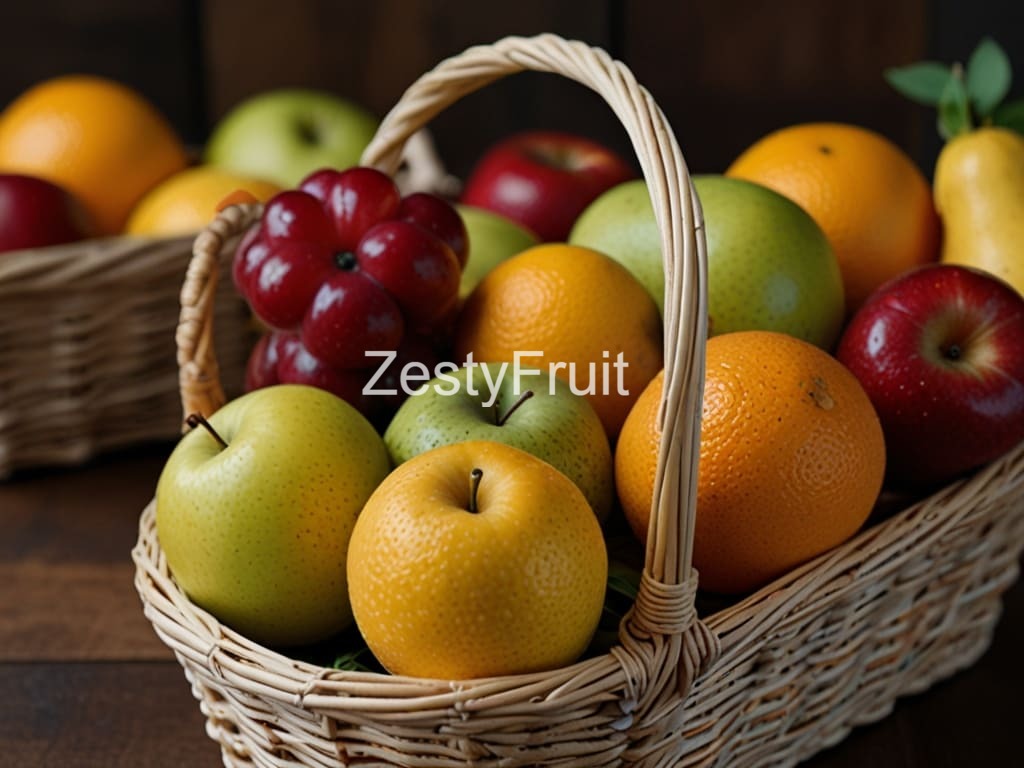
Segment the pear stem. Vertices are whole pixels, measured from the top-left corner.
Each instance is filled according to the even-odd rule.
[[[216,431],[205,417],[198,413],[192,413],[185,420],[187,425],[193,429],[199,426],[203,427],[217,442],[224,449],[228,448],[228,444]]]
[[[470,478],[470,487],[469,512],[475,514],[478,512],[477,499],[478,489],[483,473],[480,468],[475,468],[471,471]]]
[[[534,396],[534,392],[531,390],[525,390],[519,397],[509,408],[504,415],[500,416],[497,421],[497,426],[503,426],[512,414],[525,402]]]

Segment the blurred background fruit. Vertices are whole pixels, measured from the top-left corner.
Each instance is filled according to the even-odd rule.
[[[661,324],[656,305],[642,285],[618,262],[594,250],[563,244],[541,244],[497,265],[480,283],[467,300],[460,317],[455,338],[455,360],[464,361],[470,353],[476,362],[514,362],[517,354],[537,353],[521,359],[523,367],[547,369],[553,362],[565,363],[555,374],[572,385],[577,393],[585,393],[597,412],[611,440],[615,438],[633,402],[662,365]],[[618,387],[617,372],[612,366],[619,354],[628,365],[622,372],[622,388]]]
[[[858,126],[834,123],[808,123],[780,129],[755,142],[728,167],[726,175],[760,183],[794,200],[817,221],[833,246],[843,278],[847,314],[855,311],[873,290],[887,280],[912,267],[937,260],[939,245],[939,223],[932,201],[930,185],[908,155],[885,136]]]
[[[214,218],[219,204],[235,192],[246,192],[259,202],[265,202],[282,189],[276,184],[207,165],[203,165],[180,171],[150,190],[133,210],[124,230],[130,235],[170,236],[199,231]]]
[[[204,156],[207,163],[247,176],[266,179],[284,187],[293,187],[312,172],[325,168],[343,169],[358,164],[361,153],[375,133],[378,120],[361,105],[333,93],[311,89],[286,88],[269,90],[254,95],[235,105],[214,127],[205,148]]]
[[[147,191],[188,164],[185,147],[170,124],[143,95],[117,82],[95,76],[69,75],[39,83],[11,102],[0,115],[0,172],[14,172],[40,176],[62,186],[83,202],[95,222],[100,235],[120,234],[132,209]]]
[[[693,564],[699,570],[701,587],[714,592],[737,593],[749,591],[851,537],[865,523],[882,488],[886,450],[878,417],[858,380],[838,361],[819,348],[785,334],[751,331],[721,335],[708,340]],[[616,450],[616,484],[625,515],[636,535],[645,541],[653,491],[659,433],[657,414],[663,383],[662,373],[643,392],[623,427]]]
[[[0,252],[55,245],[79,240],[92,235],[93,225],[82,204],[64,189],[44,179],[18,174],[0,174]]]

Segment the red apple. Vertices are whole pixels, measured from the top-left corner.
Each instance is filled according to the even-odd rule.
[[[937,485],[997,458],[1024,439],[1024,298],[1000,279],[979,270],[943,263],[911,271],[879,287],[851,319],[838,345],[837,356],[862,383],[877,411],[886,436],[888,481],[893,488],[916,489]]]
[[[92,227],[82,205],[66,190],[48,181],[31,176],[12,174],[0,174],[0,252],[62,244],[85,238],[92,234]]]
[[[526,132],[513,135],[495,145],[485,153],[467,180],[460,202],[501,214],[525,227],[547,242],[566,240],[577,217],[593,200],[606,190],[636,176],[631,166],[612,150],[587,138],[561,132]]]

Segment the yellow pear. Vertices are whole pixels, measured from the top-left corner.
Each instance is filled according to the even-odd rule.
[[[1024,252],[1020,249],[1024,238],[1024,137],[1010,130],[996,127],[984,127],[955,137],[946,144],[937,161],[934,182],[935,203],[943,224],[944,233],[941,260],[982,269],[1003,279],[1024,295]]]

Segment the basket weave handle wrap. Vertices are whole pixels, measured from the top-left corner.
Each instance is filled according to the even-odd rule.
[[[665,383],[661,409],[663,435],[659,452],[646,562],[645,595],[637,607],[652,632],[678,633],[693,622],[692,602],[696,579],[691,563],[706,333],[706,279],[705,246],[701,210],[677,142],[660,108],[627,68],[604,51],[550,34],[531,38],[509,37],[488,46],[477,46],[443,62],[414,82],[387,116],[363,156],[363,162],[391,173],[397,168],[404,142],[430,119],[458,99],[506,75],[528,70],[559,74],[588,87],[604,98],[621,122],[631,141],[647,183],[661,234],[666,276],[664,339]]]
[[[179,371],[179,385],[184,417],[192,413],[211,414],[223,405],[226,398],[220,380],[213,339],[213,309],[218,278],[218,262],[229,239],[240,234],[259,218],[261,205],[240,205],[226,208],[196,238],[180,296],[181,309],[175,338]]]

